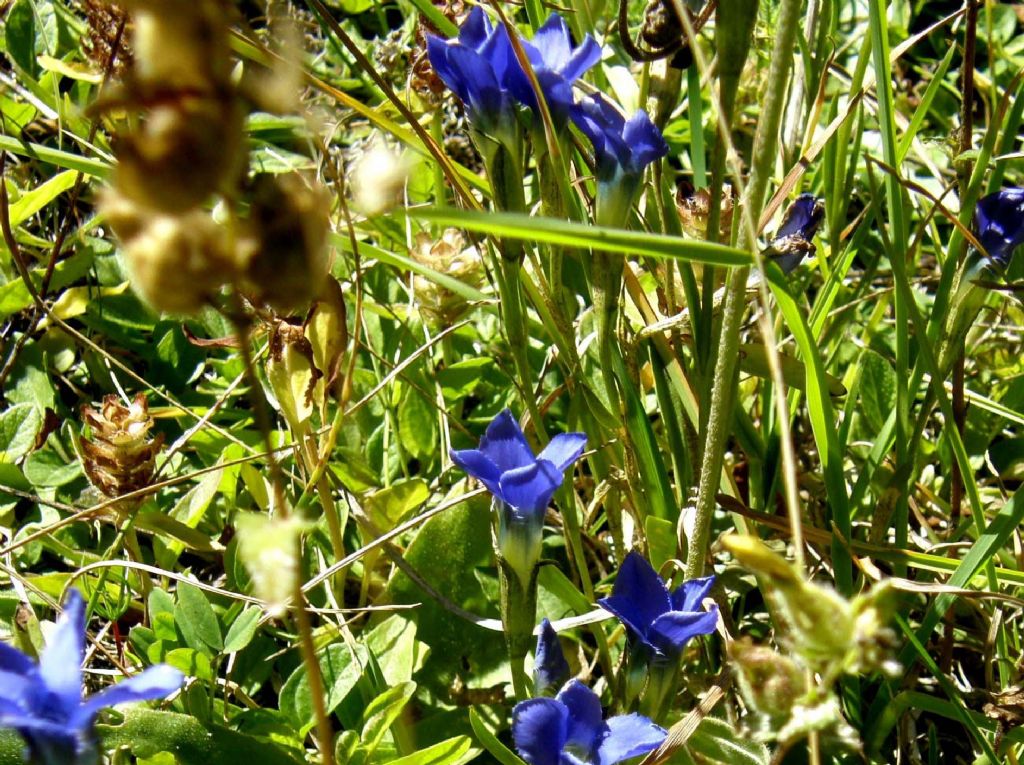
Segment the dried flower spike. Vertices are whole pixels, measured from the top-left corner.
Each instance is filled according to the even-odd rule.
[[[81,410],[82,419],[92,429],[92,440],[82,439],[83,465],[90,482],[105,495],[113,498],[149,486],[154,474],[155,458],[164,440],[163,433],[151,439],[148,434],[153,424],[144,393],[138,393],[129,406],[124,406],[114,394],[106,396],[99,410],[84,405]]]

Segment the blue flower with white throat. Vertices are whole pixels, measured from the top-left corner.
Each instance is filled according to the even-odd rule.
[[[582,455],[588,437],[582,433],[564,433],[554,436],[540,454],[535,456],[515,417],[506,408],[489,425],[477,448],[450,452],[452,460],[467,473],[483,483],[492,494],[499,517],[498,547],[504,560],[512,567],[524,582],[528,581],[539,558],[544,514],[555,492],[562,485],[565,471]]]
[[[32,762],[42,765],[91,765],[99,760],[93,729],[96,716],[102,708],[123,703],[163,698],[179,689],[184,679],[182,673],[166,665],[157,665],[83,700],[81,666],[85,653],[85,605],[78,591],[71,591],[63,613],[59,618],[38,664],[16,649],[0,642],[0,726],[16,730],[26,742]]]

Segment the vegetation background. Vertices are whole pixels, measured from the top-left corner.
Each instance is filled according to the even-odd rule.
[[[970,258],[976,201],[1023,181],[1019,135],[1024,108],[1022,5],[899,0],[721,1],[717,14],[692,8],[668,59],[634,61],[627,46],[660,6],[590,0],[500,6],[528,40],[551,9],[602,44],[602,59],[579,86],[652,114],[670,149],[646,174],[632,214],[613,226],[594,226],[591,148],[579,132],[560,132],[564,187],[545,186],[552,136],[533,132],[521,211],[499,213],[465,109],[431,72],[425,35],[452,36],[470,8],[459,0],[309,0],[225,3],[228,48],[205,57],[167,38],[165,70],[179,59],[223,62],[224,111],[204,112],[188,82],[139,94],[139,29],[123,8],[97,0],[0,1],[0,143],[4,237],[0,257],[0,633],[34,655],[67,587],[81,588],[90,605],[89,685],[162,661],[190,676],[184,691],[160,707],[111,710],[99,722],[104,758],[150,765],[322,761],[415,765],[518,761],[508,734],[512,696],[487,495],[452,465],[448,450],[471,448],[497,413],[511,407],[537,448],[556,432],[586,431],[589,448],[547,510],[537,614],[555,620],[572,669],[617,710],[625,634],[596,611],[628,549],[640,549],[669,578],[714,573],[722,627],[684,651],[679,692],[663,714],[673,736],[654,760],[678,762],[1017,762],[1024,748],[1021,685],[1022,513],[1014,498],[1024,464],[1021,261],[959,278]],[[188,266],[189,234],[141,245],[110,196],[148,147],[139,140],[160,108],[186,109],[196,151],[165,150],[138,181],[165,200],[240,154],[234,193],[213,182],[196,209],[236,239],[246,219],[270,242],[241,271]],[[781,214],[799,191],[821,198],[825,218],[801,265],[785,275],[769,261]],[[611,332],[597,340],[602,273],[623,264]],[[321,215],[328,228],[325,272],[310,251]],[[734,533],[759,535],[776,555],[720,541]],[[0,763],[22,761],[20,739],[0,732]]]

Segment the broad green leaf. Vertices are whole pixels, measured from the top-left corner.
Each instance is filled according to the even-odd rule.
[[[82,464],[76,460],[67,462],[53,450],[48,448],[35,451],[27,457],[23,467],[25,476],[36,488],[55,487],[60,487],[72,482],[82,474]]]
[[[889,361],[871,349],[865,349],[860,358],[860,362],[863,378],[861,382],[861,400],[864,414],[875,433],[881,430],[896,404],[896,392],[897,384],[895,371]]]
[[[741,736],[725,721],[712,717],[705,717],[686,743],[686,748],[699,755],[697,761],[704,764],[720,763],[724,765],[768,765],[770,757],[767,747],[748,736]]]
[[[409,681],[392,686],[371,701],[364,712],[364,721],[361,738],[361,745],[367,758],[372,755],[392,724],[396,721],[404,708],[416,691],[417,686],[415,682]]]
[[[0,462],[12,463],[19,459],[32,449],[38,434],[42,426],[42,417],[36,408],[30,404],[19,404],[8,409],[0,417]]]
[[[431,456],[437,449],[438,439],[437,409],[425,400],[421,392],[408,387],[398,409],[398,420],[399,434],[406,449],[416,458],[425,459]]]
[[[35,14],[30,0],[17,0],[11,8],[7,11],[5,21],[5,37],[6,51],[11,60],[28,75],[34,75],[38,69],[35,60],[35,47],[37,31],[35,20]]]
[[[212,682],[214,677],[210,659],[203,651],[192,648],[183,648],[171,649],[165,653],[162,660],[166,663],[178,669],[189,676]]]
[[[77,177],[77,172],[68,170],[54,176],[30,191],[26,192],[10,205],[9,211],[11,227],[16,227],[52,202],[58,196],[71,188],[74,184]]]
[[[126,748],[137,757],[152,757],[162,752],[173,752],[179,765],[295,765],[305,762],[300,756],[272,744],[265,739],[245,735],[212,723],[204,724],[192,716],[165,711],[160,712],[134,707],[125,711],[123,722],[116,725],[96,725],[97,731],[106,749]]]
[[[420,669],[430,650],[429,646],[416,638],[417,632],[416,622],[404,614],[394,614],[383,620],[365,635],[365,644],[376,660],[387,684],[396,685],[411,680],[412,676]]]
[[[357,645],[354,652],[346,643],[334,643],[318,653],[318,660],[326,692],[327,713],[333,712],[355,686],[362,674],[368,659],[364,646]],[[308,674],[304,666],[300,665],[287,680],[281,690],[279,698],[279,707],[300,734],[305,735],[315,726],[315,718]]]
[[[259,625],[261,610],[255,606],[248,606],[236,617],[229,628],[224,641],[223,653],[233,653],[242,650],[250,643]]]
[[[368,496],[364,503],[373,520],[382,531],[388,531],[403,521],[413,511],[422,505],[431,496],[427,482],[420,478],[412,478],[397,482]]]
[[[482,750],[473,747],[469,736],[456,736],[406,756],[391,760],[389,765],[460,765],[470,761],[480,754]]]
[[[694,239],[598,226],[513,213],[479,212],[438,208],[417,209],[406,212],[409,217],[431,223],[459,228],[493,236],[571,247],[600,250],[632,256],[677,259],[722,266],[751,265],[752,259],[748,253],[728,246]]]
[[[212,649],[219,651],[225,648],[220,626],[215,613],[204,592],[190,583],[181,582],[177,589],[177,605],[175,611],[176,624],[190,646],[198,650]]]
[[[478,357],[456,362],[438,371],[437,377],[446,400],[456,401],[473,393],[482,383],[485,376],[495,368],[495,363],[493,359],[486,357]]]

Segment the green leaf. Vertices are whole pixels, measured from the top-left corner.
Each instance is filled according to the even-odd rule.
[[[42,417],[36,408],[30,404],[20,404],[9,408],[0,417],[0,462],[15,462],[31,450],[35,443],[36,438],[42,426]]]
[[[472,730],[477,739],[492,756],[502,765],[525,765],[524,761],[501,742],[486,724],[474,708],[470,708],[469,715]]]
[[[132,708],[124,713],[123,723],[115,725],[97,725],[96,729],[106,749],[128,748],[138,758],[153,757],[162,752],[172,752],[180,765],[300,765],[303,761],[300,757],[260,738],[249,736],[212,723],[202,724],[195,717],[166,711],[158,712],[141,708]],[[1,755],[0,765],[5,765]]]
[[[721,763],[725,765],[767,765],[771,759],[766,746],[747,736],[741,736],[725,721],[712,717],[706,717],[689,738],[686,747],[701,756],[699,761],[703,763]]]
[[[864,413],[872,429],[876,432],[881,430],[896,404],[896,373],[889,361],[873,350],[867,348],[861,356],[860,362],[862,378],[861,385],[861,400]]]
[[[393,614],[378,624],[366,634],[365,645],[376,659],[386,683],[396,685],[411,680],[414,673],[420,669],[430,650],[429,646],[416,638],[417,626],[415,621],[402,614]]]
[[[248,606],[233,622],[228,630],[227,635],[224,641],[223,653],[231,653],[241,651],[250,643],[259,625],[261,610],[255,606]]]
[[[326,705],[328,714],[333,712],[356,685],[368,660],[368,655],[364,646],[356,645],[355,652],[345,643],[334,643],[318,654],[321,675],[327,692]],[[300,664],[282,687],[279,698],[279,708],[303,736],[315,726],[315,718],[311,693],[306,668]]]
[[[23,467],[25,476],[36,488],[60,487],[72,482],[82,474],[82,466],[78,460],[68,463],[52,449],[41,449],[28,456]]]
[[[77,177],[77,172],[68,170],[51,178],[34,189],[24,194],[11,204],[9,210],[11,227],[16,227],[45,207],[58,196],[72,187]]]
[[[419,459],[424,459],[433,454],[437,447],[438,439],[437,413],[435,408],[425,400],[418,390],[407,388],[398,410],[398,419],[399,433],[403,444],[410,454]]]
[[[420,478],[412,478],[397,482],[386,488],[373,493],[365,501],[365,505],[372,518],[382,531],[387,531],[398,525],[414,510],[421,506],[431,496],[427,482]]]
[[[28,74],[34,76],[38,69],[35,59],[35,50],[36,34],[35,15],[30,0],[17,0],[7,13],[5,21],[5,41],[7,54],[18,67]]]
[[[220,651],[225,647],[220,626],[214,611],[203,591],[193,585],[182,582],[177,587],[177,605],[175,611],[175,622],[189,646],[201,651],[210,648]]]
[[[211,682],[215,679],[209,657],[201,651],[196,649],[184,648],[175,648],[166,652],[163,657],[164,662],[180,670],[187,675]]]
[[[408,681],[391,687],[371,701],[364,712],[363,717],[364,721],[361,738],[362,745],[367,759],[371,756],[391,726],[398,718],[404,708],[416,691],[417,686],[416,682]]]
[[[389,765],[461,765],[473,759],[480,754],[481,750],[473,747],[471,737],[463,735],[448,739],[406,756],[391,760]]]
[[[493,359],[486,357],[479,357],[456,362],[438,371],[437,376],[445,399],[449,401],[456,401],[473,393],[483,382],[485,377],[494,370],[496,366]]]
[[[676,259],[723,266],[751,265],[752,259],[749,253],[724,245],[680,237],[625,230],[514,213],[479,212],[438,208],[411,209],[403,214],[419,220],[494,236],[562,246],[602,250],[631,256]]]

